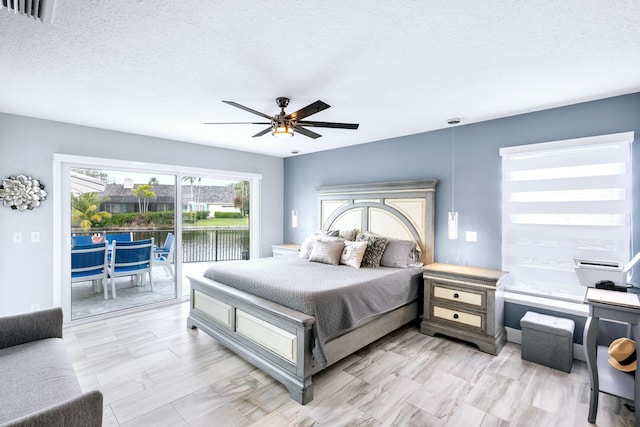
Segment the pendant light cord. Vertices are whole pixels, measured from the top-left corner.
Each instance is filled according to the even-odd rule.
[[[455,124],[452,129],[452,207],[451,212],[455,212],[454,204],[455,194]]]

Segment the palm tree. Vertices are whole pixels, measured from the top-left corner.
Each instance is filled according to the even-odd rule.
[[[138,197],[139,209],[140,213],[147,213],[148,209],[149,199],[156,197],[155,193],[151,189],[151,184],[142,184],[136,188],[131,190],[134,195]]]
[[[105,211],[98,211],[99,204],[109,198],[99,196],[98,193],[84,193],[73,195],[71,210],[71,219],[73,223],[76,223],[86,231],[90,230],[94,222],[102,221],[105,218],[111,218],[112,214]]]

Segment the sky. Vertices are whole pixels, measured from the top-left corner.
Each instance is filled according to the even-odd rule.
[[[125,179],[131,179],[134,185],[141,184],[148,184],[151,178],[156,178],[159,184],[170,185],[175,185],[175,176],[171,174],[164,174],[156,172],[143,172],[121,171],[101,169],[100,171],[103,171],[107,173],[107,183],[112,184],[124,184]],[[237,180],[226,180],[202,177],[199,182],[197,177],[193,183],[194,185],[221,186],[225,186],[229,184],[237,182]],[[82,174],[83,169],[72,169]],[[185,185],[189,185],[189,182],[185,180]]]

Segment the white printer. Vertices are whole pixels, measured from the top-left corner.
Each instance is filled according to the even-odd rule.
[[[595,260],[591,260],[574,258],[574,268],[580,284],[587,287],[595,287],[597,282],[606,281],[611,281],[616,286],[623,287],[627,287],[630,279],[631,271],[633,267],[640,259],[640,251],[634,258],[625,265],[621,263]]]

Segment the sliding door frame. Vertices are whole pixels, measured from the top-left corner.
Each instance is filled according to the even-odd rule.
[[[250,182],[250,198],[251,214],[249,219],[250,239],[250,259],[258,258],[260,245],[260,191],[262,174],[197,168],[182,166],[72,155],[54,153],[53,170],[53,243],[53,305],[63,307],[65,324],[72,323],[76,324],[119,315],[124,312],[116,312],[75,321],[71,321],[71,292],[70,269],[71,225],[69,219],[71,214],[70,207],[70,168],[92,168],[176,175],[176,207],[175,211],[176,252],[176,297],[160,304],[174,303],[182,300],[182,216],[179,204],[182,200],[182,177],[196,175],[211,178],[243,180]],[[149,305],[130,309],[125,312],[139,311],[149,309]]]

